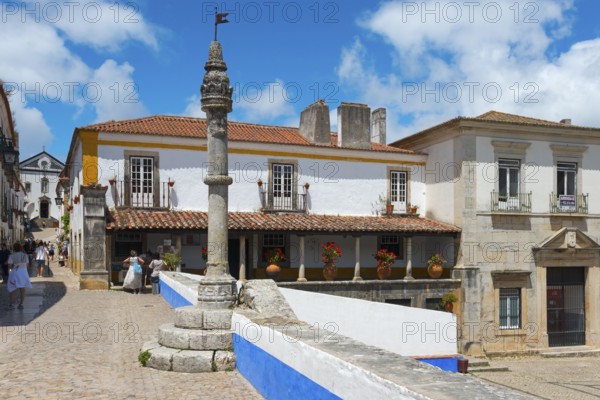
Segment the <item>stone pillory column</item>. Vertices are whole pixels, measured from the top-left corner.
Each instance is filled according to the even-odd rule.
[[[208,255],[206,276],[198,283],[197,306],[178,307],[175,312],[175,323],[162,325],[159,329],[158,340],[146,343],[142,349],[144,357],[148,357],[146,365],[153,368],[179,372],[206,372],[227,370],[235,367],[235,354],[231,351],[233,334],[231,330],[232,310],[236,297],[236,281],[229,273],[227,213],[228,209],[228,187],[233,181],[228,175],[227,113],[232,111],[232,91],[226,71],[227,67],[223,60],[220,42],[213,41],[210,46],[209,58],[205,66],[206,72],[201,89],[202,97],[202,108],[207,117],[208,155],[209,167],[204,181],[209,187]],[[171,277],[176,280],[185,278],[176,273]]]
[[[228,229],[227,225],[228,199],[228,187],[232,182],[232,178],[228,176],[228,155],[227,114],[232,111],[232,89],[229,85],[229,79],[226,72],[227,68],[223,58],[221,45],[217,40],[210,43],[209,58],[205,65],[206,72],[201,88],[202,100],[201,98],[202,109],[206,114],[208,145],[208,170],[203,182],[209,186],[208,227],[208,244],[207,249],[208,257],[206,278],[200,282],[198,297],[199,305],[209,308],[219,309],[229,307],[235,301],[235,281],[229,273],[228,256]]]

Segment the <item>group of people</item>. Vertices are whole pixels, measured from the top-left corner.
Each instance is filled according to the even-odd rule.
[[[126,289],[132,290],[134,294],[141,294],[143,288],[145,284],[144,266],[146,266],[151,273],[150,277],[151,283],[158,283],[160,271],[164,271],[166,266],[159,253],[153,253],[149,251],[139,256],[135,250],[130,250],[130,256],[123,261],[123,266],[128,269],[124,279],[123,288]]]
[[[50,261],[53,261],[55,253],[55,248],[54,244],[41,241],[36,243],[32,241],[27,241],[22,244],[17,241],[12,247],[12,253],[7,247],[6,243],[0,243],[0,264],[2,271],[2,283],[7,285],[7,289],[9,294],[9,299],[8,310],[14,309],[17,298],[17,294],[19,294],[19,301],[17,308],[22,309],[25,296],[25,290],[32,287],[29,275],[29,267],[31,260],[35,260],[36,270],[37,277],[42,277],[46,268]]]

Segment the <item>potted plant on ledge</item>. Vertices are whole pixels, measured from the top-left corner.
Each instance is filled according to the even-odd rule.
[[[437,279],[442,275],[443,270],[443,266],[447,261],[440,252],[432,256],[427,262],[428,267],[427,272],[430,278]]]
[[[449,293],[445,294],[442,298],[441,302],[443,307],[445,311],[450,312],[454,311],[453,310],[453,303],[457,301],[458,301],[458,297],[453,293]]]
[[[281,272],[281,267],[277,264],[285,261],[286,257],[281,248],[270,249],[266,250],[264,256],[269,264],[266,268],[266,275],[271,279],[277,281]]]
[[[340,247],[333,242],[327,242],[326,244],[322,244],[321,247],[323,251],[321,255],[324,263],[323,275],[326,281],[332,281],[336,279],[337,273],[337,269],[334,263],[335,259],[342,255]]]
[[[378,279],[383,280],[388,279],[391,274],[391,267],[396,258],[396,254],[385,249],[380,249],[374,256],[378,263],[377,268],[377,273]]]

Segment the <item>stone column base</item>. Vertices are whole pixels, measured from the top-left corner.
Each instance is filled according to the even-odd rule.
[[[109,278],[108,271],[81,271],[80,276],[80,284],[79,286],[80,290],[109,290]]]

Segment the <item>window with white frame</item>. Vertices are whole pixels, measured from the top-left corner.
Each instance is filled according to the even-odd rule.
[[[394,207],[394,211],[399,212],[405,212],[407,204],[408,180],[408,173],[405,171],[395,171],[390,171],[389,182],[390,186],[389,193],[389,199]]]
[[[499,325],[500,329],[519,329],[521,325],[521,311],[520,307],[521,301],[521,288],[500,288],[499,291],[500,302],[499,303],[500,307],[499,314]]]
[[[499,191],[498,203],[499,209],[509,210],[510,209],[518,209],[520,206],[519,194],[520,178],[520,161],[515,159],[498,159],[498,193]]]
[[[279,247],[286,256],[286,239],[284,234],[264,234],[262,240],[262,261],[266,263],[268,262],[267,255],[270,250],[275,250]]]
[[[397,260],[403,259],[403,237],[396,235],[381,235],[379,241],[379,249],[384,249],[388,251],[392,252],[397,255]]]
[[[272,193],[272,207],[276,209],[291,209],[293,204],[293,193],[294,165],[288,164],[272,163],[272,183],[271,187]]]
[[[130,159],[130,170],[131,192],[131,201],[133,206],[143,206],[152,205],[154,201],[153,195],[154,189],[154,159],[151,157],[146,157],[132,156]]]
[[[559,162],[557,164],[557,192],[558,196],[564,195],[573,196],[577,195],[577,184],[576,180],[577,172],[577,163]]]

